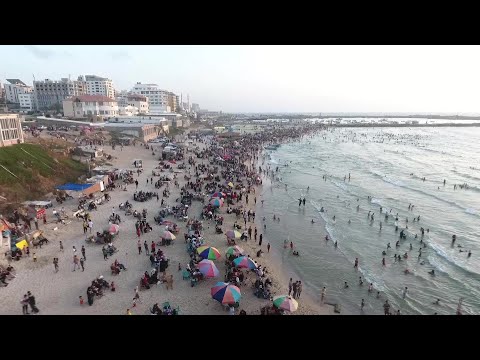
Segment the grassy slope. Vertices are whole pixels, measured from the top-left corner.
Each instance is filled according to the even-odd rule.
[[[9,203],[14,202],[21,202],[27,200],[39,200],[43,198],[43,195],[53,190],[55,185],[70,181],[74,181],[81,175],[85,173],[85,165],[70,159],[62,155],[55,154],[40,145],[28,144],[20,144],[0,149],[0,164],[4,166],[18,177],[18,179],[11,175],[4,169],[0,166],[0,195],[7,198]],[[30,156],[21,149],[25,150],[33,156]]]

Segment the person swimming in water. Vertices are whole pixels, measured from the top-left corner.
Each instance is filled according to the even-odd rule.
[[[295,250],[295,252],[294,250],[292,254],[296,256],[299,256],[299,252]]]
[[[467,258],[471,257],[471,251],[469,250],[467,257],[469,257]]]
[[[428,272],[430,275],[435,276],[435,271],[433,269],[429,272]]]
[[[440,299],[436,298],[438,299],[431,304],[437,305],[440,305]]]
[[[334,246],[336,249],[338,245],[337,240],[336,242],[335,240]]]
[[[347,288],[349,288],[349,286],[347,282],[345,280],[344,285],[345,290]]]
[[[315,223],[314,219],[312,217],[311,222],[312,224]]]

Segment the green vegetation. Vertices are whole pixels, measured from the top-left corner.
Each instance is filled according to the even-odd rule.
[[[8,199],[8,203],[19,203],[26,200],[39,200],[43,198],[44,194],[53,191],[56,185],[66,182],[75,182],[78,177],[85,173],[86,169],[86,165],[71,159],[61,154],[54,153],[45,148],[40,145],[28,144],[19,144],[13,146],[0,148],[0,182],[0,195]]]

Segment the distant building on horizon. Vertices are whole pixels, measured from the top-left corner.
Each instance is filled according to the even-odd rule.
[[[33,92],[33,88],[27,85],[22,81],[18,79],[6,79],[7,83],[4,84],[5,97],[7,101],[12,103],[19,104],[20,102],[18,95],[20,94],[31,93]]]
[[[58,81],[53,81],[49,79],[46,79],[42,81],[34,81],[34,95],[35,109],[41,111],[52,110],[54,109],[60,112],[62,108],[63,100],[75,96],[86,95],[86,82],[84,81],[82,76],[80,76],[77,81],[73,81],[68,78],[63,78]]]
[[[165,90],[159,89],[158,84],[142,84],[141,82],[137,82],[132,89],[131,93],[145,96],[148,98],[149,108],[149,114],[155,114],[168,113],[172,111],[171,107],[169,105],[169,92]]]
[[[192,102],[191,109],[192,111],[198,113],[200,111],[200,107],[199,104],[193,103]]]
[[[116,100],[102,95],[77,95],[63,100],[63,108],[64,116],[76,119],[82,119],[84,118],[102,120],[113,117],[118,116],[119,112],[118,106]]]
[[[86,89],[86,94],[91,95],[99,95],[106,96],[112,99],[115,99],[115,91],[112,80],[94,75],[85,75]]]

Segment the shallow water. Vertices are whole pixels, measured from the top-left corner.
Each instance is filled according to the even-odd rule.
[[[418,128],[360,129],[336,128],[298,142],[282,145],[277,151],[266,151],[265,165],[269,164],[273,170],[279,166],[278,181],[263,191],[264,207],[267,228],[266,237],[281,254],[284,261],[294,269],[311,292],[318,295],[323,286],[327,286],[327,301],[341,303],[344,312],[359,314],[361,299],[365,298],[364,314],[383,314],[382,304],[387,297],[394,310],[400,309],[403,314],[455,314],[459,297],[464,297],[463,312],[473,314],[480,314],[480,246],[478,225],[480,221],[480,169],[480,128]],[[285,239],[293,241],[301,256],[295,257],[282,247]],[[427,246],[418,260],[421,236],[420,227],[431,230],[422,237]],[[394,245],[399,239],[399,232],[406,227],[406,216],[408,220],[407,240],[401,240],[398,249]],[[408,259],[395,263],[393,255],[408,253]],[[469,189],[452,189],[454,184],[468,183]],[[324,219],[331,241],[325,241],[326,233],[320,218]],[[307,200],[306,206],[298,206],[298,198],[305,196]],[[451,234],[457,234],[456,247],[451,247]],[[366,217],[369,210],[376,214],[373,223]],[[385,268],[381,265],[383,249],[387,251]],[[399,231],[395,232],[395,213],[399,215]],[[358,272],[354,270],[353,263],[357,256],[360,264]],[[375,289],[371,295],[366,289],[371,281]],[[272,221],[273,213],[281,217],[280,223]],[[406,298],[401,297],[405,285],[409,288]],[[358,276],[365,278],[364,286],[359,286]],[[443,305],[437,306],[432,304],[439,297]],[[383,215],[393,209],[387,221]],[[420,222],[413,222],[413,217],[421,216]],[[406,267],[413,273],[408,275],[403,274]],[[433,269],[437,275],[433,278],[428,272]],[[376,290],[381,292],[381,298],[376,300]],[[472,251],[472,258],[467,258],[468,249]],[[344,289],[344,281],[349,283],[349,289]],[[413,211],[408,209],[409,204],[415,204]],[[338,240],[338,248],[334,249],[333,242]],[[320,213],[321,206],[328,212]],[[327,181],[321,179],[327,173]],[[378,226],[382,220],[382,231]],[[387,250],[389,241],[392,248]],[[413,250],[408,250],[411,242]]]

